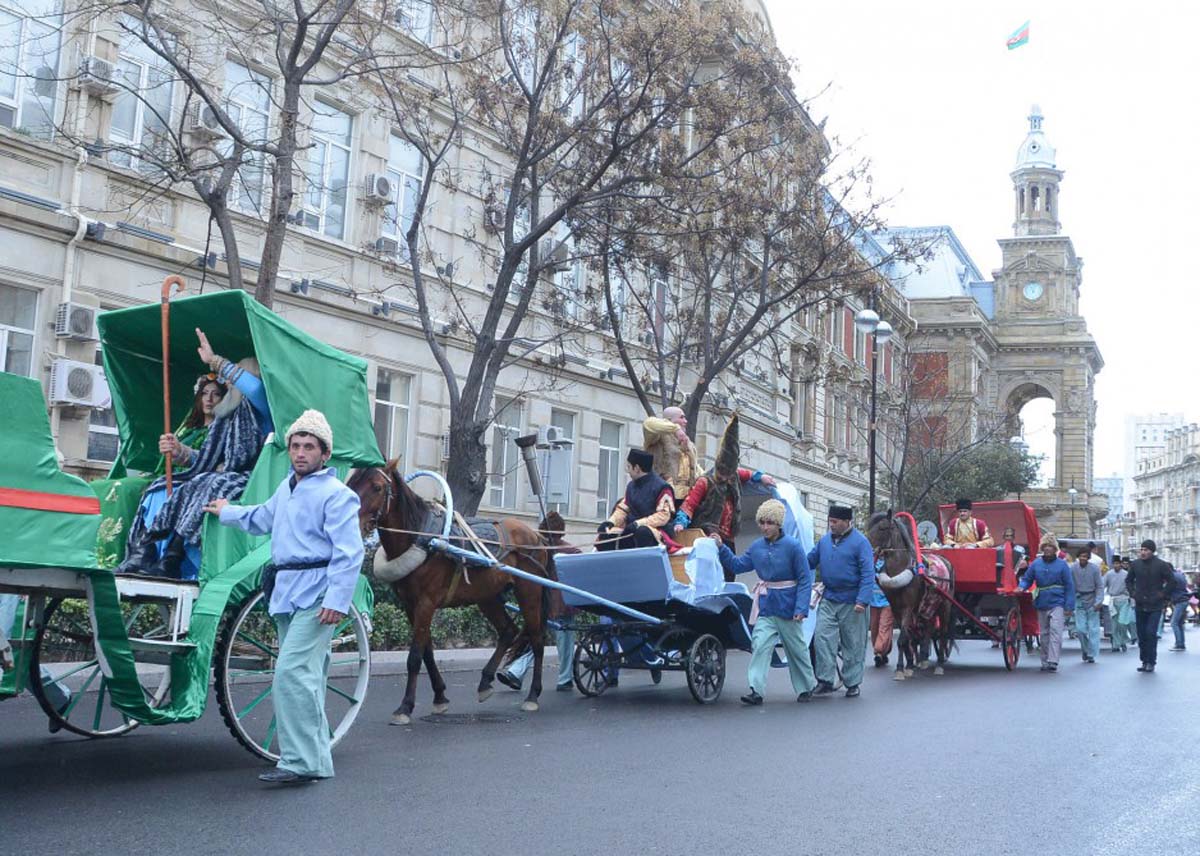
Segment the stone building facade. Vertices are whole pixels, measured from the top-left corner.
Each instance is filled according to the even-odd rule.
[[[1134,548],[1144,539],[1154,539],[1159,555],[1182,570],[1200,570],[1200,425],[1193,423],[1165,431],[1165,449],[1159,454],[1139,460],[1134,478],[1136,511],[1129,547]]]

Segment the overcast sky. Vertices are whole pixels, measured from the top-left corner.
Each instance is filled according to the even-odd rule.
[[[1190,420],[1200,419],[1192,371],[1200,351],[1200,304],[1191,249],[1200,244],[1200,170],[1197,165],[1200,118],[1195,89],[1200,77],[1200,4],[1162,0],[1116,4],[1066,0],[1035,2],[882,2],[799,3],[794,0],[766,0],[780,48],[798,61],[801,95],[823,93],[811,106],[815,120],[828,116],[826,131],[872,160],[876,189],[896,198],[887,215],[890,225],[950,225],[987,277],[1001,263],[996,238],[1012,235],[1012,171],[1032,103],[1041,104],[1045,130],[1064,175],[1059,219],[1084,261],[1081,310],[1106,362],[1097,379],[1096,476],[1123,471],[1126,413],[1182,410]],[[1032,21],[1030,44],[1009,52],[1005,39],[1026,20]]]

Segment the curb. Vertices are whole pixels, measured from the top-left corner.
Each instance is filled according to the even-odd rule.
[[[494,652],[493,648],[464,648],[462,649],[436,649],[434,653],[439,670],[443,672],[456,672],[481,671]],[[373,651],[371,655],[371,666],[372,676],[381,675],[396,675],[407,674],[408,651]],[[557,650],[555,646],[546,646],[543,664],[558,666]]]

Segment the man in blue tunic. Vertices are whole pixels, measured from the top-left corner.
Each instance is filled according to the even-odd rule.
[[[832,695],[837,671],[837,655],[841,652],[846,698],[858,698],[864,671],[865,650],[869,624],[868,606],[871,602],[874,583],[874,554],[868,539],[852,525],[853,509],[835,504],[828,511],[828,531],[808,555],[808,566],[819,569],[824,592],[818,611],[814,640],[817,686],[813,694],[818,697]]]
[[[808,614],[812,583],[812,575],[803,549],[797,540],[781,533],[786,510],[782,502],[772,499],[762,503],[756,513],[756,519],[763,536],[755,541],[744,555],[737,557],[717,534],[720,560],[724,570],[734,576],[754,569],[761,579],[754,588],[752,651],[748,674],[750,692],[740,699],[747,705],[762,705],[770,660],[777,641],[782,641],[787,654],[792,686],[799,702],[808,702],[815,684],[807,642],[804,637],[802,623]]]
[[[307,409],[289,428],[286,439],[292,471],[264,505],[232,506],[224,499],[214,499],[204,510],[217,515],[221,522],[256,535],[271,534],[272,563],[264,570],[264,592],[269,599],[269,612],[277,623],[280,646],[273,683],[273,698],[281,758],[276,768],[259,776],[260,781],[277,784],[297,784],[334,776],[324,701],[332,635],[349,610],[364,556],[358,519],[359,497],[339,480],[335,468],[325,467],[333,448],[333,431],[321,412]]]
[[[1026,590],[1036,583],[1037,592],[1034,604],[1038,612],[1040,633],[1041,672],[1056,672],[1061,651],[1063,631],[1066,617],[1074,612],[1076,596],[1073,574],[1064,559],[1058,557],[1058,542],[1051,534],[1045,534],[1040,544],[1041,554],[1029,567],[1019,583],[1019,589]]]

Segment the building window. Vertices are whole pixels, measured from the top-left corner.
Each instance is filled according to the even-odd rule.
[[[600,426],[598,466],[599,472],[596,506],[596,517],[603,519],[608,517],[616,503],[621,497],[621,478],[623,470],[621,463],[622,437],[622,425],[614,420],[601,419]]]
[[[225,69],[224,109],[249,144],[265,144],[268,138],[271,98],[271,83],[269,78],[232,61],[227,61]],[[260,213],[266,181],[265,157],[262,151],[247,151],[244,155],[229,195],[231,205],[246,212]],[[231,140],[222,144],[223,153],[227,158],[234,148]]]
[[[123,90],[114,101],[109,134],[110,142],[117,148],[109,153],[109,162],[145,172],[158,171],[156,160],[166,157],[170,147],[170,133],[174,80],[164,61],[137,35],[144,25],[135,19],[125,18],[122,23],[123,32],[117,66],[118,75]]]
[[[555,452],[553,468],[555,472],[550,472],[551,466],[545,466],[543,473],[543,480],[548,494],[566,497],[565,501],[547,502],[547,509],[556,511],[563,515],[570,515],[570,498],[573,494],[575,459],[575,447],[573,443]],[[551,412],[550,424],[558,428],[563,439],[576,440],[576,415],[569,411],[553,408]],[[551,458],[547,457],[548,465]]]
[[[110,462],[115,461],[119,452],[119,433],[115,418],[115,412],[111,405],[105,408],[95,407],[90,410],[89,420],[86,457],[88,460]],[[95,365],[103,366],[102,351],[98,348],[95,355]]]
[[[434,14],[433,4],[428,0],[399,0],[396,7],[396,22],[408,35],[421,42],[427,44],[431,43],[433,34]]]
[[[407,472],[411,407],[413,376],[379,368],[376,383],[374,417],[375,434],[381,452],[386,460],[398,459],[398,472]]]
[[[27,132],[35,138],[48,139],[53,135],[55,115],[55,101],[58,85],[59,32],[60,20],[54,0],[1,0],[0,5],[0,125]]]
[[[0,355],[3,371],[24,376],[31,376],[32,358],[36,321],[38,293],[34,291],[0,284]]]
[[[520,463],[519,451],[514,441],[521,433],[521,405],[514,399],[497,396],[495,400],[495,414],[492,429],[492,438],[489,503],[495,508],[517,508],[518,479]]]
[[[653,335],[653,340],[661,346],[665,346],[667,304],[669,285],[667,273],[660,269],[652,269],[649,274],[649,331]]]
[[[347,186],[349,176],[353,119],[349,114],[318,101],[314,101],[311,131],[311,145],[305,158],[304,169],[306,187],[301,214],[301,225],[335,238],[344,238],[347,210]]]
[[[423,181],[423,159],[418,149],[399,136],[393,134],[390,138],[387,173],[392,185],[392,198],[384,209],[383,234],[396,239],[399,245],[399,256],[408,259],[407,234],[412,224]]]
[[[867,334],[862,331],[855,324],[854,329],[854,358],[856,362],[863,365],[867,365]]]
[[[579,320],[585,285],[585,271],[583,259],[576,258],[576,244],[565,228],[559,234],[568,259],[564,266],[554,271],[553,278],[556,292],[555,303],[564,318],[573,321]]]

